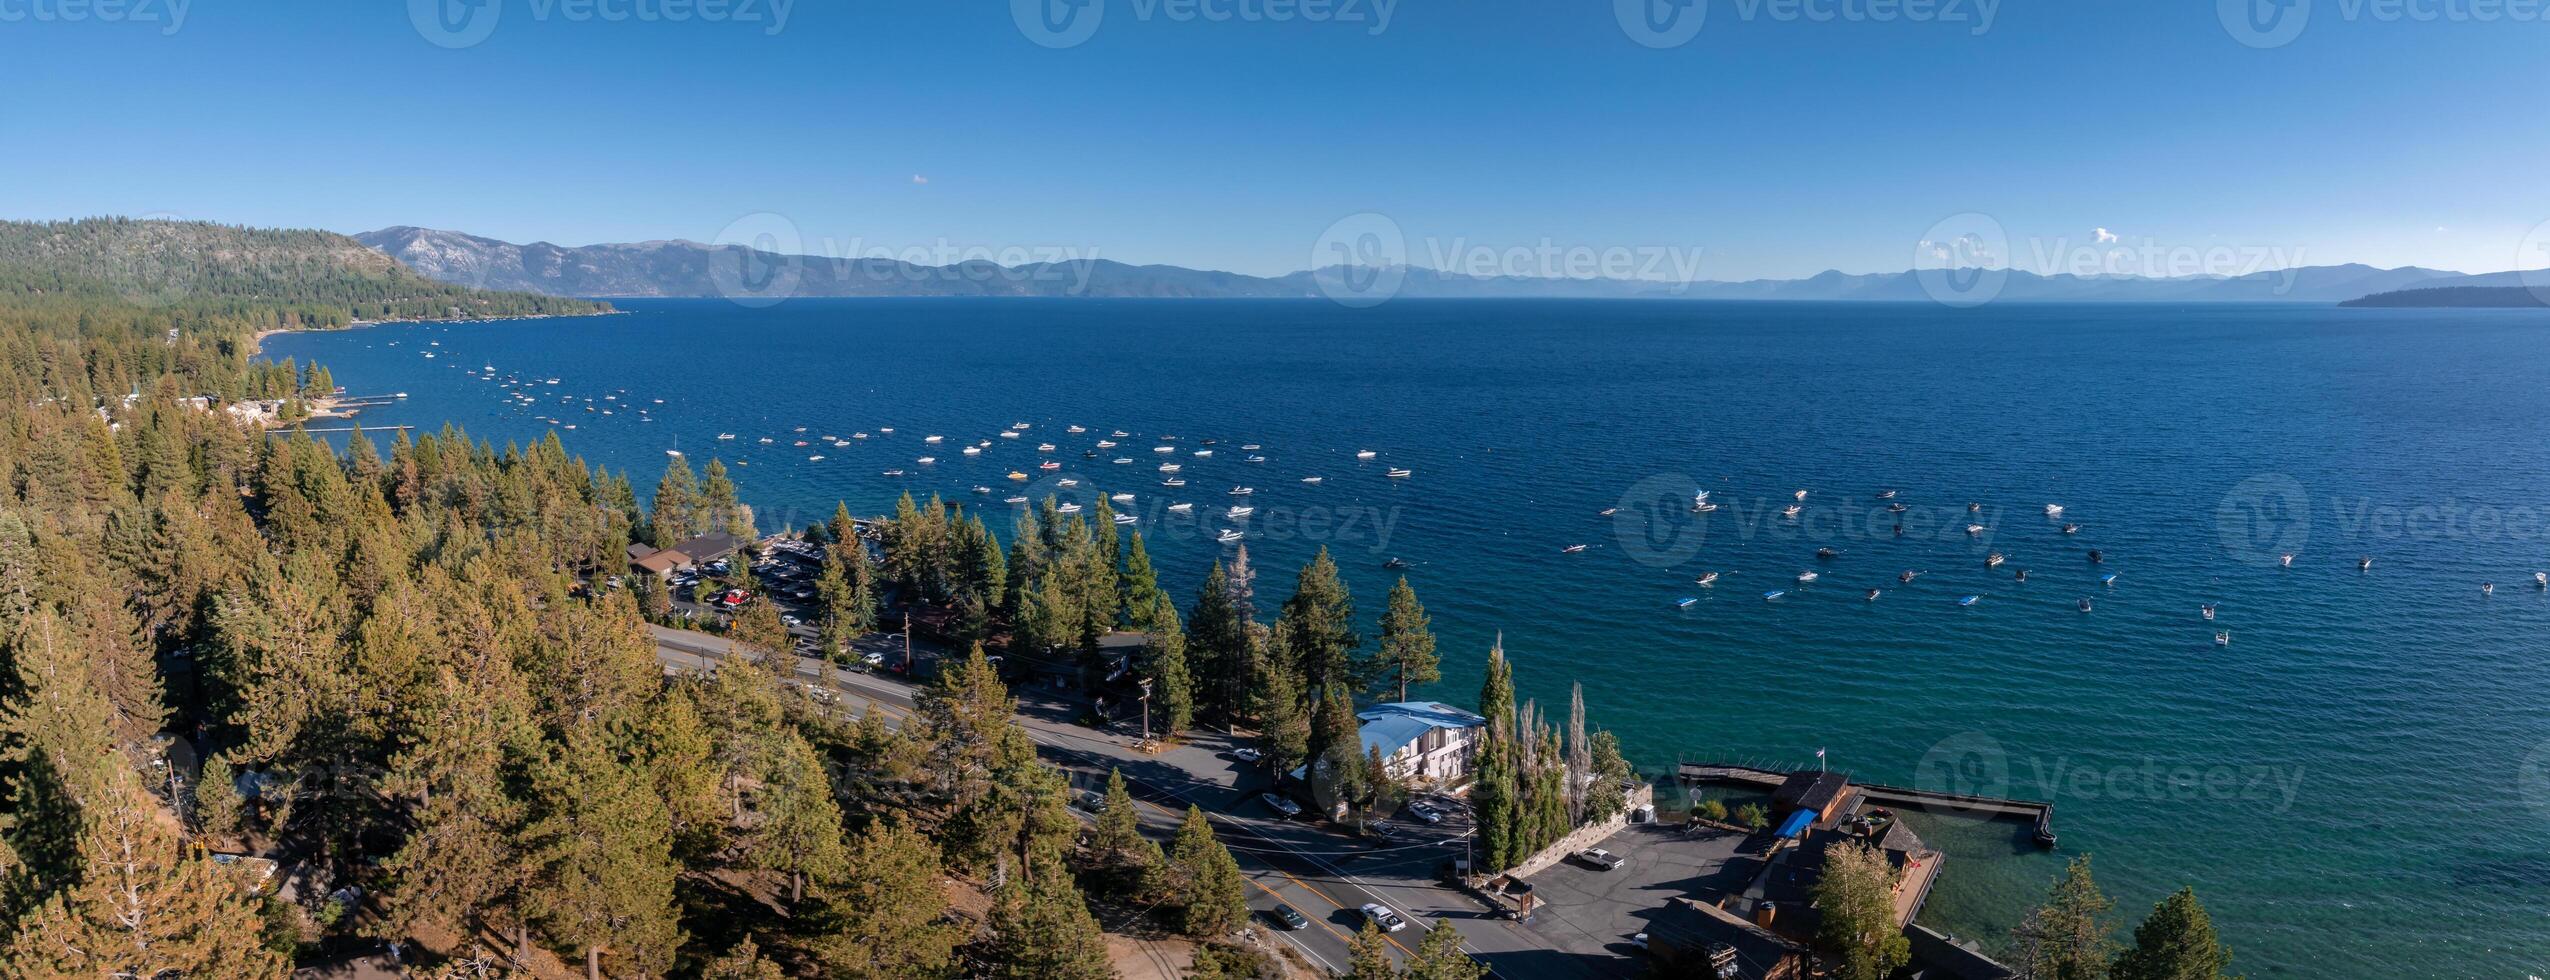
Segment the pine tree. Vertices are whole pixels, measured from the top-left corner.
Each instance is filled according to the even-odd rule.
[[[570,733],[554,758],[534,768],[529,796],[539,807],[522,836],[535,879],[526,890],[525,909],[555,945],[581,953],[589,978],[600,980],[606,953],[618,974],[657,975],[670,967],[683,938],[673,889],[678,868],[672,860],[669,821],[662,802],[642,774],[612,755],[600,734],[581,728]]]
[[[1370,678],[1356,676],[1364,671],[1352,657],[1361,640],[1353,628],[1353,602],[1324,546],[1297,576],[1295,594],[1284,603],[1276,632],[1295,671],[1307,689],[1322,690],[1334,682],[1357,688],[1369,686]]]
[[[815,937],[810,944],[825,976],[869,980],[932,980],[953,975],[954,949],[967,932],[947,920],[939,850],[928,837],[896,820],[878,820],[853,839],[840,878],[817,885],[818,910],[810,916]]]
[[[19,923],[0,950],[0,975],[23,977],[156,977],[283,978],[291,965],[260,942],[261,921],[241,882],[183,843],[129,770],[118,769],[101,798],[94,800],[79,842],[81,878]]]
[[[1178,739],[1192,724],[1195,712],[1195,686],[1187,659],[1185,635],[1179,624],[1176,612],[1164,594],[1155,594],[1149,612],[1139,619],[1150,626],[1147,634],[1142,671],[1150,682],[1151,718],[1157,737],[1168,740]]]
[[[734,948],[703,967],[699,980],[785,980],[786,975],[780,966],[762,955],[758,944],[748,936]]]
[[[2191,887],[2184,887],[2158,903],[2135,931],[2133,944],[2115,962],[2111,974],[2114,980],[2223,980],[2233,953],[2220,942],[2208,914]]]
[[[1250,712],[1250,655],[1247,630],[1233,601],[1225,567],[1217,561],[1209,572],[1188,615],[1187,651],[1190,673],[1205,680],[1198,691],[1200,707],[1206,715],[1234,722]]]
[[[1487,968],[1462,950],[1463,941],[1459,933],[1447,922],[1438,921],[1433,927],[1429,928],[1409,962],[1406,974],[1408,980],[1479,980],[1487,974]]]
[[[779,748],[761,776],[759,789],[754,793],[752,808],[759,819],[744,843],[744,856],[751,866],[783,873],[788,881],[791,906],[802,902],[808,877],[824,878],[840,874],[844,859],[842,817],[829,776],[810,742],[791,731],[778,736]]]
[[[1510,664],[1504,654],[1500,634],[1491,649],[1479,701],[1478,713],[1491,722],[1501,719],[1511,722],[1514,718],[1515,692]]]
[[[2090,855],[2074,858],[2053,886],[2046,902],[2029,913],[2013,931],[2012,967],[2031,980],[2104,980],[2116,953],[2105,918],[2113,903],[2101,892],[2092,875]]]
[[[668,547],[706,530],[696,522],[701,504],[696,480],[685,457],[673,456],[655,491],[649,513],[650,536],[656,547]]]
[[[1349,965],[1343,976],[1344,980],[1395,980],[1400,975],[1389,953],[1390,945],[1386,935],[1376,924],[1368,920],[1349,943]]]
[[[1124,561],[1122,604],[1135,629],[1149,633],[1160,632],[1164,627],[1153,613],[1169,603],[1169,596],[1160,586],[1142,534],[1137,531],[1131,534]]]
[[[1091,851],[1104,862],[1121,863],[1128,859],[1138,847],[1141,840],[1138,811],[1120,771],[1111,767],[1104,798],[1089,844]]]
[[[1261,655],[1254,658],[1254,669],[1250,671],[1258,684],[1252,699],[1252,711],[1259,721],[1261,750],[1271,771],[1283,773],[1303,764],[1310,758],[1311,720],[1296,688],[1292,671],[1279,664],[1268,663],[1269,656]]]
[[[1113,977],[1101,929],[1065,869],[1057,862],[1040,862],[1002,888],[991,915],[991,937],[985,945],[983,975],[991,980],[1102,980]]]
[[[1308,776],[1314,798],[1325,804],[1342,805],[1360,811],[1370,791],[1365,779],[1367,774],[1359,724],[1351,697],[1342,683],[1332,683],[1322,694],[1316,705],[1309,749],[1312,760]]]
[[[1175,837],[1169,854],[1183,905],[1182,928],[1190,937],[1209,938],[1230,933],[1245,923],[1249,913],[1246,903],[1246,879],[1229,852],[1216,838],[1201,808],[1191,805]]]
[[[1412,685],[1431,683],[1440,680],[1435,638],[1430,627],[1430,619],[1403,575],[1389,594],[1385,611],[1379,623],[1380,633],[1373,669],[1385,686],[1395,687],[1397,701],[1407,701]]]
[[[1821,913],[1817,942],[1822,949],[1838,957],[1843,980],[1882,980],[1909,959],[1909,944],[1894,916],[1894,894],[1899,878],[1882,853],[1868,844],[1849,843],[1827,848],[1823,872],[1814,885],[1814,904]]]

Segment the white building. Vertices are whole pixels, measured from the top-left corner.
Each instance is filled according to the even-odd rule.
[[[1454,785],[1468,777],[1473,748],[1487,721],[1481,716],[1440,702],[1414,701],[1372,705],[1358,713],[1362,740],[1367,752],[1378,750],[1389,770],[1399,778]]]

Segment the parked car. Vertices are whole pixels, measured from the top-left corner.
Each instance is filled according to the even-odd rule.
[[[1378,926],[1385,932],[1397,932],[1405,928],[1408,924],[1400,915],[1388,907],[1377,903],[1368,903],[1361,906],[1361,911],[1367,920]]]
[[[1262,794],[1261,798],[1269,807],[1283,818],[1289,819],[1299,816],[1303,807],[1290,799],[1273,792]]]
[[[1286,931],[1295,931],[1306,929],[1311,922],[1300,912],[1289,905],[1279,903],[1270,910],[1270,916]]]
[[[1430,804],[1420,801],[1408,803],[1407,809],[1411,816],[1429,825],[1439,825],[1444,818],[1444,813]]]
[[[1258,749],[1251,747],[1241,747],[1234,750],[1230,755],[1235,759],[1243,763],[1256,764],[1262,761],[1263,753]]]
[[[1616,870],[1625,863],[1624,859],[1602,848],[1592,848],[1576,852],[1573,856],[1580,862],[1596,869],[1606,871]]]
[[[1088,812],[1093,814],[1101,812],[1105,806],[1105,797],[1101,794],[1094,791],[1084,791],[1079,793],[1075,801],[1076,805]]]

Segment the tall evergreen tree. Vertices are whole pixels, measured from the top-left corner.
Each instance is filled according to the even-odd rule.
[[[0,945],[0,975],[19,977],[127,977],[284,978],[291,965],[261,942],[262,921],[241,885],[195,848],[185,845],[129,770],[117,769],[102,797],[93,801],[79,844],[80,879],[24,919]]]
[[[1848,843],[1827,849],[1823,871],[1813,889],[1815,908],[1820,911],[1817,945],[1837,957],[1844,980],[1883,980],[1909,959],[1909,944],[1894,916],[1897,874],[1882,853],[1868,844]]]
[[[1361,640],[1353,628],[1353,602],[1324,546],[1298,575],[1294,595],[1283,605],[1276,632],[1294,669],[1307,690],[1323,690],[1334,682],[1357,688],[1369,686],[1353,655]]]
[[[1399,973],[1389,953],[1390,944],[1386,934],[1374,923],[1367,921],[1349,943],[1349,964],[1342,980],[1397,980]]]
[[[1179,884],[1183,930],[1192,937],[1207,938],[1229,934],[1247,921],[1246,879],[1229,852],[1216,838],[1201,808],[1191,804],[1170,849],[1169,858]]]
[[[1448,922],[1438,921],[1426,933],[1408,964],[1407,980],[1479,980],[1487,974],[1488,968],[1463,951],[1463,941],[1459,933]]]
[[[1407,701],[1412,685],[1432,683],[1440,679],[1436,642],[1430,626],[1430,619],[1403,575],[1389,594],[1385,611],[1379,623],[1380,630],[1373,668],[1383,686],[1395,688],[1397,701]]]
[[[554,758],[534,768],[529,796],[538,806],[522,837],[535,877],[526,891],[527,912],[556,946],[581,954],[589,980],[602,980],[606,953],[616,974],[655,975],[669,969],[683,937],[673,890],[678,869],[672,859],[668,815],[647,779],[613,754],[600,734],[580,728],[570,733]]]
[[[1104,980],[1113,976],[1100,927],[1066,871],[1055,861],[1032,867],[1002,888],[991,915],[991,936],[984,949],[983,975],[991,980]]]
[[[1153,625],[1146,636],[1142,673],[1150,683],[1151,721],[1156,738],[1177,739],[1192,725],[1195,712],[1195,686],[1186,654],[1186,640],[1175,610],[1164,594],[1154,594],[1152,607],[1140,620]]]
[[[939,850],[924,834],[895,819],[875,821],[853,839],[839,878],[821,883],[816,892],[821,908],[810,917],[815,937],[810,943],[825,976],[865,980],[933,980],[954,975],[954,949],[965,937],[965,931],[947,919]]]
[[[2013,931],[2012,967],[2029,980],[2104,980],[2116,953],[2106,916],[2113,906],[2094,881],[2089,854],[2072,859],[2052,888],[2046,902],[2029,913]]]
[[[667,547],[706,530],[697,521],[702,505],[697,481],[685,458],[675,455],[670,460],[652,498],[649,514],[650,536],[656,547]]]
[[[2191,887],[2183,887],[2157,904],[2135,931],[2133,944],[2117,958],[2111,973],[2114,980],[2224,980],[2232,955],[2231,950],[2220,942],[2208,914]]]

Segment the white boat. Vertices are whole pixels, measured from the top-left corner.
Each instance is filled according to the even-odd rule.
[[[1810,570],[1799,572],[1796,577],[1796,581],[1801,584],[1806,584],[1814,582],[1820,577],[1818,572]]]
[[[1123,457],[1116,457],[1110,463],[1119,465],[1130,464],[1134,462],[1133,458]]]
[[[1978,535],[1986,530],[1985,526],[1978,524],[1970,524],[1965,527],[1966,534],[1974,535]]]
[[[1710,491],[1704,490],[1696,490],[1691,509],[1696,513],[1702,513],[1711,512],[1717,509],[1719,505],[1709,502]]]
[[[1158,472],[1169,473],[1174,473],[1179,472],[1182,468],[1181,464],[1169,463],[1163,463],[1158,468]]]
[[[1244,458],[1244,461],[1250,463],[1263,463],[1267,461],[1265,456],[1253,454]]]
[[[1076,514],[1082,511],[1081,505],[1074,503],[1063,503],[1057,509],[1057,513],[1066,514]]]
[[[1224,543],[1231,543],[1240,541],[1244,536],[1241,531],[1230,529],[1224,529],[1217,536],[1218,541]]]
[[[1406,478],[1412,476],[1412,471],[1405,468],[1395,468],[1387,471],[1385,475],[1390,478]]]
[[[1027,422],[1017,422],[1012,425],[1011,429],[1015,431],[1023,431],[1031,428],[1031,424]]]
[[[1209,457],[1213,455],[1213,450],[1209,449],[1200,449],[1193,452],[1194,457]]]
[[[883,472],[882,475],[888,477],[900,477],[905,475],[905,471],[900,469],[891,469]]]
[[[2216,646],[2228,646],[2230,642],[2230,634],[2226,631],[2216,632],[2215,639]]]
[[[973,493],[983,495],[987,495],[992,492],[992,488],[988,486],[978,486],[971,488]]]
[[[1587,550],[1589,546],[1584,544],[1572,544],[1562,548],[1562,554],[1574,554],[1581,553]]]
[[[1113,520],[1116,525],[1130,525],[1136,523],[1138,519],[1135,515],[1127,513],[1121,513],[1114,515]]]
[[[1370,450],[1360,450],[1354,456],[1359,460],[1369,460],[1377,457],[1377,452]]]
[[[1083,433],[1087,431],[1084,427],[1076,424],[1068,427],[1067,432],[1075,434]]]
[[[1232,519],[1243,519],[1253,514],[1255,508],[1247,506],[1235,506],[1228,509],[1226,516]]]
[[[1784,507],[1782,511],[1782,516],[1792,518],[1798,516],[1802,509],[1801,505],[1792,504]]]
[[[2045,504],[2044,513],[2050,518],[2061,516],[2065,509],[2061,504]]]
[[[962,449],[963,455],[979,455],[982,451],[981,447],[973,446],[967,446]]]
[[[942,435],[933,434],[924,437],[924,443],[935,444],[942,442],[944,438]]]
[[[1153,451],[1156,453],[1173,453],[1176,447],[1163,445],[1161,446],[1156,446]]]
[[[1136,499],[1135,494],[1127,492],[1120,492],[1109,495],[1111,500],[1117,502],[1131,502]]]
[[[1322,482],[1324,478],[1316,475],[1301,477],[1301,482],[1308,484],[1318,484]]]
[[[1101,449],[1114,448],[1119,444],[1112,440],[1100,440],[1096,443],[1096,447]]]
[[[1078,479],[1065,478],[1057,481],[1057,486],[1068,488],[1069,487],[1076,487],[1079,483]]]
[[[1228,493],[1233,496],[1245,496],[1253,494],[1254,491],[1252,487],[1242,486],[1234,486]]]
[[[870,437],[867,432],[855,432],[851,438],[857,440],[864,440]],[[827,436],[823,438],[833,441],[839,441],[838,438]]]
[[[1186,513],[1191,512],[1193,507],[1192,503],[1181,502],[1171,505],[1167,510],[1177,513]]]
[[[1809,492],[1805,489],[1800,489],[1794,492],[1794,499],[1801,501],[1807,498]]]
[[[1040,470],[1049,471],[1058,470],[1062,464],[1055,461],[1047,461],[1039,465]]]
[[[1013,505],[1023,505],[1029,502],[1029,498],[1025,496],[1012,496],[1004,499],[1005,503]]]
[[[1040,443],[1037,448],[1039,452],[1050,452],[1055,451],[1056,447],[1053,443]]]
[[[769,437],[762,437],[757,440],[759,444],[765,444],[763,445],[773,444],[775,440]]]
[[[1123,430],[1114,430],[1110,435],[1114,438],[1121,439],[1129,436],[1129,433]]]
[[[933,465],[937,461],[935,457],[924,456],[917,459],[916,463],[920,465]]]
[[[1261,444],[1243,444],[1240,448],[1245,451],[1255,451],[1261,448]]]
[[[2550,573],[2536,572],[2533,579],[2537,587],[2544,588],[2550,588]]]
[[[1720,577],[1720,573],[1715,571],[1703,572],[1695,581],[1695,584],[1705,587],[1712,587]]]
[[[731,441],[738,437],[733,433],[719,433],[716,438],[721,441]]]
[[[1015,439],[1020,438],[1019,432],[1014,431],[1007,431],[1000,433],[1000,438]]]
[[[1182,478],[1173,476],[1162,481],[1161,485],[1168,487],[1182,487],[1187,485],[1187,481]]]
[[[824,455],[818,454],[807,456],[808,461],[821,461],[826,458]]]

